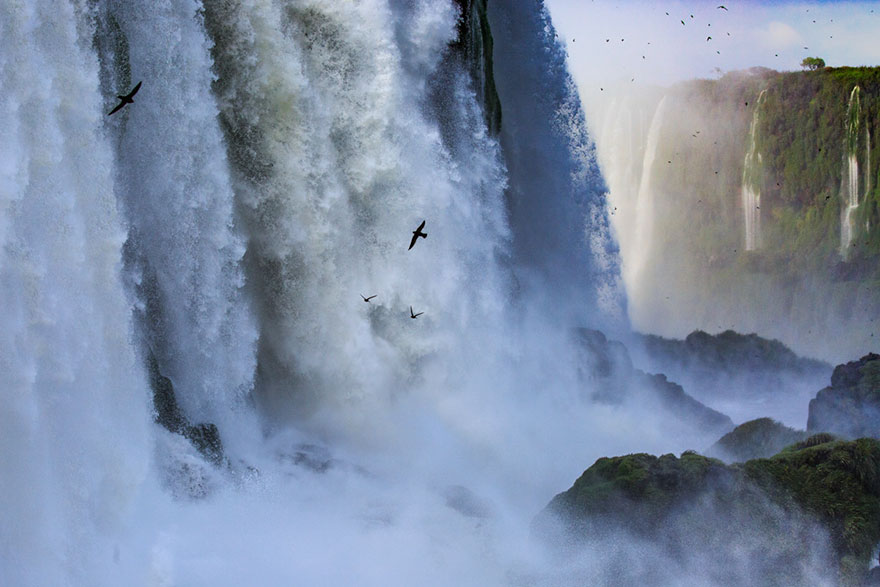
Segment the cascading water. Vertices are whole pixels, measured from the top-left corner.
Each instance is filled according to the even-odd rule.
[[[231,426],[241,424],[242,414],[235,408],[243,403],[253,387],[257,330],[243,292],[244,278],[240,265],[244,250],[243,238],[235,226],[232,185],[214,101],[211,95],[211,58],[198,3],[167,0],[140,6],[114,2],[99,4],[99,40],[107,46],[104,56],[107,103],[141,79],[145,84],[135,98],[137,107],[125,109],[108,120],[110,136],[117,149],[117,193],[129,223],[126,263],[142,305],[140,321],[147,353],[155,357],[159,371],[173,382],[181,408],[189,418]]]
[[[861,115],[860,100],[860,86],[854,86],[850,96],[846,117],[846,127],[843,175],[841,197],[844,203],[841,215],[841,235],[840,254],[846,260],[849,256],[849,250],[856,235],[855,219],[853,215],[859,207],[859,178],[858,139]]]
[[[546,567],[527,541],[530,517],[583,466],[607,452],[680,451],[708,439],[667,434],[655,410],[596,406],[569,331],[582,324],[618,324],[625,311],[600,177],[580,106],[545,7],[531,0],[479,5],[470,22],[492,21],[497,104],[487,76],[485,33],[471,34],[466,58],[451,50],[460,13],[454,2],[362,0],[211,1],[161,0],[148,5],[118,0],[21,3],[1,0],[0,113],[7,138],[0,146],[0,280],[4,301],[0,359],[7,374],[0,438],[0,582],[18,585],[329,584],[507,584],[542,576]],[[211,466],[186,442],[184,427],[149,425],[151,420],[217,424],[224,454]],[[112,103],[139,81],[144,81],[133,103],[107,118]],[[411,231],[425,219],[428,236],[407,251]],[[378,295],[368,305],[358,295]]]
[[[625,314],[625,304],[620,277],[617,245],[612,237],[607,207],[601,197],[607,190],[597,164],[594,145],[587,133],[585,118],[574,83],[565,64],[566,54],[559,42],[544,3],[518,0],[514,11],[505,2],[489,3],[489,19],[496,43],[495,66],[498,92],[504,113],[501,140],[511,184],[507,192],[517,277],[526,288],[544,288],[544,284],[553,282],[556,293],[552,301],[570,319],[596,319],[596,306],[619,323]],[[534,92],[522,92],[523,87],[540,88]]]
[[[66,1],[0,2],[0,119],[5,137],[0,142],[0,297],[2,301],[0,413],[0,583],[7,585],[111,584],[113,545],[145,477],[150,447],[147,387],[131,341],[129,308],[120,276],[122,247],[125,235],[114,198],[113,155],[102,131],[104,101],[98,91],[98,62],[81,30],[88,30],[88,14]]]
[[[655,215],[654,204],[654,195],[651,182],[651,176],[654,165],[666,108],[667,99],[665,95],[660,101],[653,116],[647,139],[645,152],[643,158],[639,186],[637,193],[635,207],[635,225],[634,244],[632,253],[624,266],[625,276],[627,283],[635,284],[649,261],[652,250],[653,230],[653,224]]]
[[[741,198],[744,216],[745,250],[750,251],[755,250],[761,246],[761,218],[760,209],[761,187],[763,183],[763,167],[762,156],[757,147],[757,136],[760,120],[761,106],[765,100],[767,89],[761,91],[756,102],[748,137],[748,148],[743,165],[743,173],[741,189]]]
[[[635,224],[638,213],[637,201],[646,145],[645,115],[625,97],[621,100],[614,100],[608,107],[603,116],[604,121],[598,142],[606,147],[599,154],[604,176],[609,187],[609,206],[616,235],[621,251],[623,262],[622,272],[626,283],[628,261],[636,252],[636,235]]]
[[[871,142],[870,127],[866,124],[865,131],[865,175],[864,182],[866,194],[870,194],[872,190],[871,163]],[[870,229],[870,218],[867,218],[865,228],[866,234]]]

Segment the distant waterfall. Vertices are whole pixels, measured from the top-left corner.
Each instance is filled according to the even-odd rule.
[[[871,141],[870,128],[866,123],[865,130],[865,176],[864,183],[865,181],[864,194],[870,194],[873,187],[871,173],[872,168],[871,163]],[[866,234],[870,229],[870,218],[866,218],[865,223],[865,228]]]
[[[652,174],[667,107],[667,97],[664,95],[657,106],[648,132],[646,146],[642,161],[640,180],[635,203],[635,228],[634,241],[631,253],[631,259],[625,266],[625,275],[628,283],[635,284],[638,280],[638,276],[645,268],[653,252],[652,249],[655,208],[655,195],[652,185]]]
[[[761,91],[756,102],[753,116],[749,131],[748,150],[744,158],[741,195],[744,217],[745,241],[745,250],[750,251],[755,250],[761,246],[761,220],[760,207],[761,189],[763,182],[763,163],[762,156],[757,147],[757,135],[760,122],[761,105],[765,102],[766,89]]]
[[[860,86],[854,86],[850,96],[846,117],[846,128],[843,175],[841,195],[844,205],[841,217],[841,237],[840,254],[845,260],[849,258],[849,249],[856,235],[856,230],[854,214],[859,206],[859,176],[858,143],[861,112],[860,101]]]

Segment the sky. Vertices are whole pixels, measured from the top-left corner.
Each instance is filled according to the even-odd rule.
[[[822,57],[828,66],[880,65],[880,2],[738,2],[715,0],[711,2],[576,0],[545,0],[558,33],[568,49],[570,67],[584,97],[622,83],[665,85],[684,79],[717,77],[723,72],[759,66],[780,70],[799,70],[802,59],[809,56]],[[726,9],[717,8],[722,2]]]

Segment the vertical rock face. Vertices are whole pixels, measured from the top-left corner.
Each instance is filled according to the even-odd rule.
[[[715,80],[697,80],[633,96],[631,92],[615,97],[590,121],[602,131],[597,138],[598,158],[610,188],[609,201],[614,227],[619,236],[631,320],[638,330],[679,338],[697,328],[713,332],[729,328],[779,339],[799,353],[838,362],[873,351],[877,333],[868,319],[880,313],[880,292],[877,285],[880,254],[880,194],[877,182],[880,164],[872,153],[877,139],[880,67],[782,73],[758,68],[744,72],[733,72]],[[655,115],[662,103],[663,118]]]
[[[502,111],[500,102],[495,85],[493,70],[493,40],[488,20],[488,0],[454,0],[462,12],[458,26],[458,38],[452,45],[453,49],[463,54],[474,82],[476,93],[482,104],[487,127],[492,135],[496,135],[500,132]]]
[[[880,438],[880,355],[870,353],[859,360],[836,366],[831,379],[831,385],[818,392],[817,397],[810,402],[807,429],[812,432],[828,432],[847,438],[873,437]]]

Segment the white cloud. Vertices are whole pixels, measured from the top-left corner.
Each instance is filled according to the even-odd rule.
[[[804,37],[791,26],[785,23],[777,21],[773,21],[755,31],[756,37],[768,48],[781,50],[792,47],[799,46],[804,44]]]

